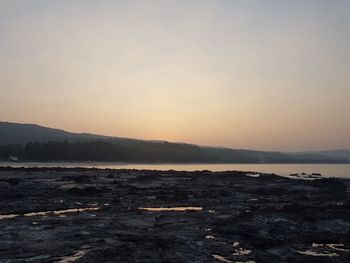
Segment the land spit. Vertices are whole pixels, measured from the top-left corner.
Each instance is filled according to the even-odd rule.
[[[312,180],[292,179],[270,174],[255,175],[251,173],[233,171],[221,172],[198,171],[194,172],[136,170],[117,170],[46,168],[16,168],[2,167],[0,173],[0,263],[25,262],[58,262],[62,263],[77,262],[270,262],[350,262],[350,200],[349,195],[350,179],[318,179]]]

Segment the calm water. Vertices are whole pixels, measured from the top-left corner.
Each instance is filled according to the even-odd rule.
[[[281,175],[288,175],[294,173],[304,173],[308,174],[315,173],[319,173],[323,176],[330,177],[346,177],[350,178],[350,164],[136,164],[114,163],[82,162],[62,162],[42,163],[36,162],[16,163],[0,162],[0,166],[27,167],[74,167],[95,168],[126,169],[141,169],[164,170],[184,170],[188,171],[201,170],[222,171],[231,170],[245,171],[269,173],[273,173]]]

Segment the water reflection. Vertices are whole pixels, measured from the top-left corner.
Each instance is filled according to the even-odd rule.
[[[335,244],[331,243],[327,244],[323,244],[313,243],[311,248],[304,251],[298,251],[298,253],[309,256],[322,257],[334,257],[339,255],[335,252],[331,253],[330,250],[334,250],[340,252],[346,252],[350,251],[350,249],[345,248],[345,245],[343,244]]]
[[[178,212],[191,211],[201,211],[204,209],[201,207],[158,207],[142,208],[142,207],[138,209],[148,211],[155,212],[172,211]]]
[[[260,174],[256,174],[252,173],[249,174],[249,173],[245,175],[247,176],[256,178],[260,177]]]
[[[308,250],[304,251],[298,251],[298,253],[309,256],[326,257],[331,257],[338,256],[338,254],[334,253],[324,253],[316,252],[311,250]]]
[[[72,168],[76,167],[110,169],[137,169],[160,170],[175,170],[192,171],[199,170],[222,171],[243,171],[261,173],[272,173],[289,176],[291,174],[309,175],[316,174],[322,174],[322,176],[331,177],[350,177],[350,164],[131,164],[112,162],[51,162],[47,163],[33,162],[20,162],[16,163],[10,162],[0,162],[0,166],[25,167],[59,167]]]
[[[85,255],[87,253],[84,251],[79,251],[73,255],[65,257],[60,260],[55,262],[56,263],[70,263],[75,261],[79,259]]]
[[[28,217],[37,216],[46,216],[51,214],[61,216],[64,214],[69,213],[74,213],[88,211],[95,211],[99,209],[101,209],[97,207],[90,207],[86,208],[77,208],[62,210],[45,211],[39,212],[31,212],[23,214],[14,214],[0,215],[0,220],[3,219],[9,219],[17,217],[21,215]]]
[[[224,257],[219,255],[213,255],[213,258],[218,261],[220,261],[226,263],[233,263],[233,261],[228,260]]]
[[[14,218],[20,215],[14,214],[9,214],[7,215],[0,215],[0,220],[3,219],[9,219]]]

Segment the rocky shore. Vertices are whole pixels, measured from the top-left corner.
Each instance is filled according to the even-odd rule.
[[[350,179],[317,179],[313,180],[293,179],[272,175],[231,171],[223,172],[198,171],[194,172],[135,170],[68,169],[60,168],[16,168],[2,167],[0,173],[0,263],[25,262],[57,262],[62,263],[77,262],[227,262],[350,262],[350,200],[349,195]]]

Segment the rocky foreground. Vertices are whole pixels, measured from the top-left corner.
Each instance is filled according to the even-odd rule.
[[[242,172],[195,172],[127,170],[69,169],[26,169],[0,168],[0,262],[57,262],[62,263],[77,262],[264,262],[350,262],[350,215],[349,180],[331,179],[319,179],[311,180],[291,179],[274,175],[258,175]]]

